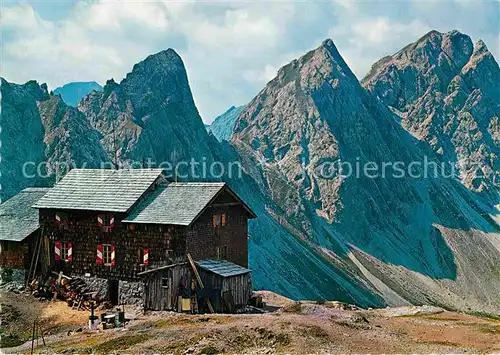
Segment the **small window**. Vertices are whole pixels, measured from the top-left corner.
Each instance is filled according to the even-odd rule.
[[[103,232],[110,232],[113,227],[114,229],[115,220],[114,216],[109,214],[100,214],[102,215],[98,215],[97,220],[99,226],[102,227]]]
[[[216,257],[217,259],[221,259],[226,260],[228,255],[228,249],[227,245],[222,246],[224,247],[217,247],[216,250]]]
[[[139,248],[138,251],[138,261],[140,265],[144,265],[145,266],[149,265],[149,250],[146,248]]]
[[[213,227],[221,227],[226,225],[226,214],[217,214],[213,215]]]
[[[69,252],[68,254],[69,247],[68,242],[62,242],[60,243],[61,247],[61,259],[64,260],[68,260],[68,258]]]
[[[110,226],[111,216],[106,214],[106,215],[103,216],[103,226]]]
[[[113,257],[112,253],[113,249],[113,246],[109,244],[103,244],[103,264],[106,266],[111,266],[113,263]]]
[[[68,230],[69,224],[69,216],[67,213],[61,212],[57,212],[55,215],[55,220],[58,227],[62,230]]]
[[[167,278],[162,278],[162,287],[164,288],[168,288],[169,284],[169,279]]]

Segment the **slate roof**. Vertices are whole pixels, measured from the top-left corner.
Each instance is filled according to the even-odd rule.
[[[224,182],[173,182],[168,184],[164,184],[160,186],[132,210],[127,218],[122,222],[137,223],[171,224],[187,226],[191,224],[212,200],[226,185]]]
[[[30,207],[51,189],[49,188],[27,188],[0,205],[0,240],[7,241],[16,241],[18,242],[23,240],[39,228],[39,214],[37,209]]]
[[[225,260],[220,260],[210,259],[208,260],[203,260],[195,262],[199,267],[203,269],[214,273],[220,276],[225,277],[235,276],[245,274],[252,271],[241,266]]]
[[[148,189],[153,183],[159,179],[162,174],[162,169],[122,169],[118,170],[104,169],[73,169],[60,181],[41,199],[32,207],[43,208],[99,211],[122,212],[127,212]]]

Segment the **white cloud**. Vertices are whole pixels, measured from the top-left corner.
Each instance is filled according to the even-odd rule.
[[[243,76],[247,81],[256,83],[265,84],[274,78],[277,74],[278,68],[275,67],[271,65],[267,64],[264,68],[263,70],[246,70],[243,72]]]
[[[146,2],[146,3],[124,2],[117,3],[116,1],[101,1],[101,2],[89,4],[84,2],[81,6],[81,10],[90,27],[95,29],[104,30],[119,31],[124,26],[128,26],[131,24],[145,27],[161,31],[168,30],[168,24],[166,10],[162,3]]]

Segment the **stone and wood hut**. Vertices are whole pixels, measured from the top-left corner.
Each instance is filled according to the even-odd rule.
[[[186,263],[188,253],[203,270],[204,260],[220,260],[245,270],[245,281],[241,281],[242,289],[231,289],[232,294],[248,299],[250,295],[248,260],[248,219],[256,217],[250,208],[223,182],[168,182],[160,169],[130,169],[116,170],[94,169],[73,169],[32,206],[39,210],[40,240],[41,249],[37,258],[43,272],[60,271],[69,276],[83,276],[108,283],[108,296],[116,302],[122,302],[124,298],[120,290],[133,290],[145,300],[144,290],[149,290],[142,272],[162,268],[170,269],[179,264]],[[181,282],[193,281],[193,274],[188,269],[181,279],[168,272],[162,278],[163,290],[169,285],[170,293],[155,293],[156,299],[143,303],[153,309],[175,309],[174,301]],[[210,293],[219,292],[219,283],[214,283],[214,290],[203,289]],[[155,307],[159,302],[167,306]]]

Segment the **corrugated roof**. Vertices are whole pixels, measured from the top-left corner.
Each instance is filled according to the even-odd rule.
[[[199,267],[203,269],[214,273],[223,277],[238,276],[236,275],[246,274],[252,271],[241,266],[225,260],[220,260],[210,259],[208,260],[203,260],[195,262]]]
[[[35,203],[51,189],[49,188],[27,188],[0,205],[0,240],[7,241],[21,241],[37,230],[39,227],[39,214],[37,209],[30,207]]]
[[[133,209],[128,216],[123,222],[138,223],[172,224],[189,226],[211,201],[225,186],[225,182],[173,182],[159,187]]]
[[[60,181],[41,199],[32,207],[44,208],[99,211],[122,212],[127,212],[153,183],[162,175],[162,169],[122,169],[118,170],[104,169],[73,169]]]

